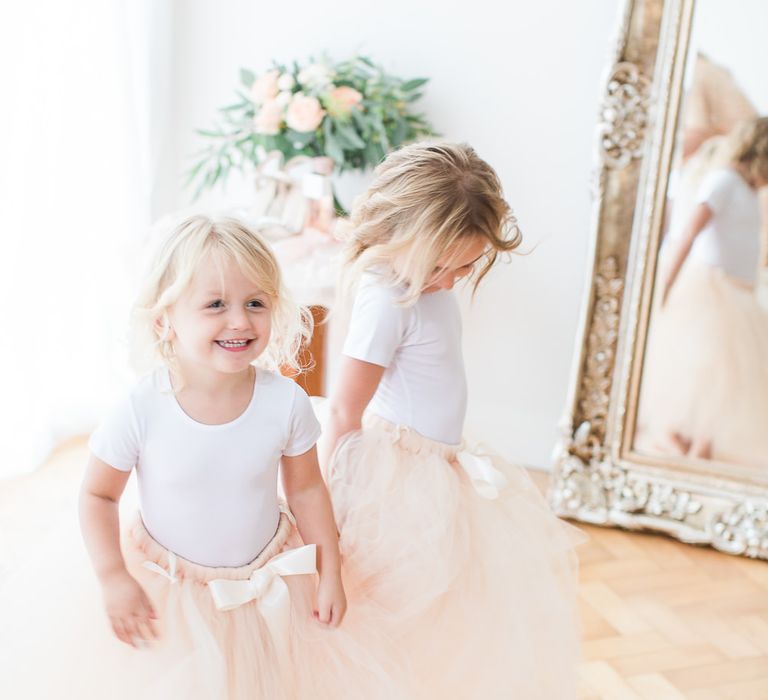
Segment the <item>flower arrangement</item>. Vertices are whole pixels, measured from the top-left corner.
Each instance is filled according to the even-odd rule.
[[[366,57],[359,56],[337,63],[325,59],[302,66],[295,62],[290,66],[275,63],[271,69],[257,76],[250,70],[240,69],[242,88],[236,92],[240,101],[220,109],[221,121],[213,130],[198,130],[199,134],[211,140],[199,154],[198,160],[189,173],[189,183],[197,182],[195,197],[203,190],[225,180],[232,169],[245,169],[249,164],[257,165],[271,152],[277,150],[287,159],[297,156],[329,156],[334,162],[336,171],[362,170],[377,165],[389,151],[404,143],[436,134],[423,115],[412,112],[412,104],[422,96],[421,89],[428,79],[420,78],[406,80],[390,75]]]

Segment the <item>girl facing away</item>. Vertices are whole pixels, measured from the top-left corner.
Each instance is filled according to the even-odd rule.
[[[508,698],[564,699],[575,697],[579,634],[576,610],[576,559],[572,548],[579,532],[556,517],[525,471],[462,439],[468,393],[461,347],[461,318],[452,287],[461,279],[471,279],[475,288],[501,254],[514,250],[522,239],[495,172],[469,146],[446,143],[416,143],[390,154],[376,170],[374,181],[353,209],[346,261],[346,281],[357,286],[336,387],[327,403],[319,459],[329,488],[339,531],[352,627],[359,616],[378,619],[406,663],[410,697],[427,699]],[[488,360],[507,372],[500,350],[489,349]]]
[[[377,646],[378,661],[340,628],[346,607],[333,513],[317,462],[315,444],[321,430],[303,389],[273,369],[296,363],[296,353],[308,330],[304,314],[285,296],[277,263],[265,242],[235,220],[195,216],[178,225],[163,243],[135,308],[135,340],[158,364],[105,419],[89,440],[90,456],[80,498],[81,530],[98,583],[67,575],[67,569],[58,566],[51,607],[69,612],[71,628],[59,634],[50,609],[38,640],[25,649],[46,663],[42,674],[25,671],[24,644],[16,645],[14,671],[4,682],[21,677],[17,698],[158,698],[216,700],[379,697],[387,700],[398,695],[381,663],[383,645]],[[136,470],[141,514],[122,534],[118,505],[130,474]],[[278,465],[287,504],[278,502]]]
[[[684,224],[672,234],[660,257],[659,290],[653,315],[642,378],[638,422],[637,446],[649,452],[697,457],[764,469],[768,464],[768,364],[768,311],[759,304],[755,289],[759,266],[761,226],[766,226],[766,212],[761,213],[758,191],[768,186],[768,117],[744,121],[718,143],[711,157],[712,165],[702,178]]]

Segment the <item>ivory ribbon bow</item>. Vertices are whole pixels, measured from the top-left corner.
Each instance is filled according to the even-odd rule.
[[[223,611],[231,610],[254,600],[258,603],[259,609],[269,628],[278,652],[284,659],[289,652],[288,629],[290,622],[290,597],[288,588],[282,577],[316,573],[316,544],[310,544],[286,551],[272,558],[262,567],[253,571],[250,577],[244,580],[217,579],[207,582],[216,608]]]
[[[143,562],[142,566],[147,569],[163,576],[168,579],[171,583],[175,583],[177,580],[176,574],[177,560],[175,553],[168,551],[168,570],[166,570],[156,563],[148,560]]]
[[[456,459],[469,477],[475,489],[479,495],[487,499],[496,499],[503,488],[507,486],[508,481],[504,474],[493,466],[491,459],[487,456],[474,454],[466,450],[460,450],[456,455]]]
[[[290,597],[288,588],[282,577],[291,575],[316,574],[316,544],[311,544],[288,550],[272,558],[262,567],[253,571],[250,577],[244,580],[220,579],[210,580],[208,584],[215,606],[222,611],[232,610],[253,600],[257,600],[259,609],[269,628],[275,645],[282,659],[289,653],[288,627],[290,623]],[[144,567],[167,578],[172,583],[176,582],[177,559],[175,553],[168,551],[168,571],[152,561],[143,562]]]

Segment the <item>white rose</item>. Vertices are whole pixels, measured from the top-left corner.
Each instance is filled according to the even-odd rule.
[[[322,64],[311,64],[300,71],[298,78],[299,82],[304,86],[312,88],[321,88],[331,83],[332,78],[332,74],[329,68]]]
[[[282,91],[289,91],[295,86],[295,81],[293,77],[290,73],[282,73],[278,79],[277,83],[277,87]]]
[[[275,99],[275,100],[279,106],[283,107],[287,106],[290,102],[292,98],[292,93],[289,91],[284,91],[279,93]]]

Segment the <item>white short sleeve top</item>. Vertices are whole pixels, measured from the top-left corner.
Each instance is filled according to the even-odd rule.
[[[144,378],[106,417],[88,441],[94,455],[116,469],[126,471],[136,468],[142,518],[151,536],[166,548],[187,559],[206,566],[236,567],[252,561],[273,537],[278,523],[277,476],[280,457],[300,455],[312,448],[321,432],[307,395],[293,380],[263,369],[257,369],[253,394],[247,409],[231,422],[217,425],[200,424],[184,412],[172,392],[168,370],[163,368]]]
[[[697,193],[696,203],[704,203],[712,210],[713,216],[697,236],[690,253],[694,259],[711,266],[721,267],[727,274],[754,284],[756,278],[760,247],[759,237],[760,227],[760,215],[757,194],[734,169],[721,168],[711,171],[703,181]]]
[[[461,343],[461,316],[457,301],[452,291],[444,290],[422,294],[414,305],[405,307],[397,303],[405,291],[402,287],[392,286],[374,273],[363,275],[353,306],[348,333],[343,349],[343,355],[387,368],[368,408],[388,421],[408,426],[430,439],[449,444],[458,444],[461,440],[467,405],[467,390]]]

